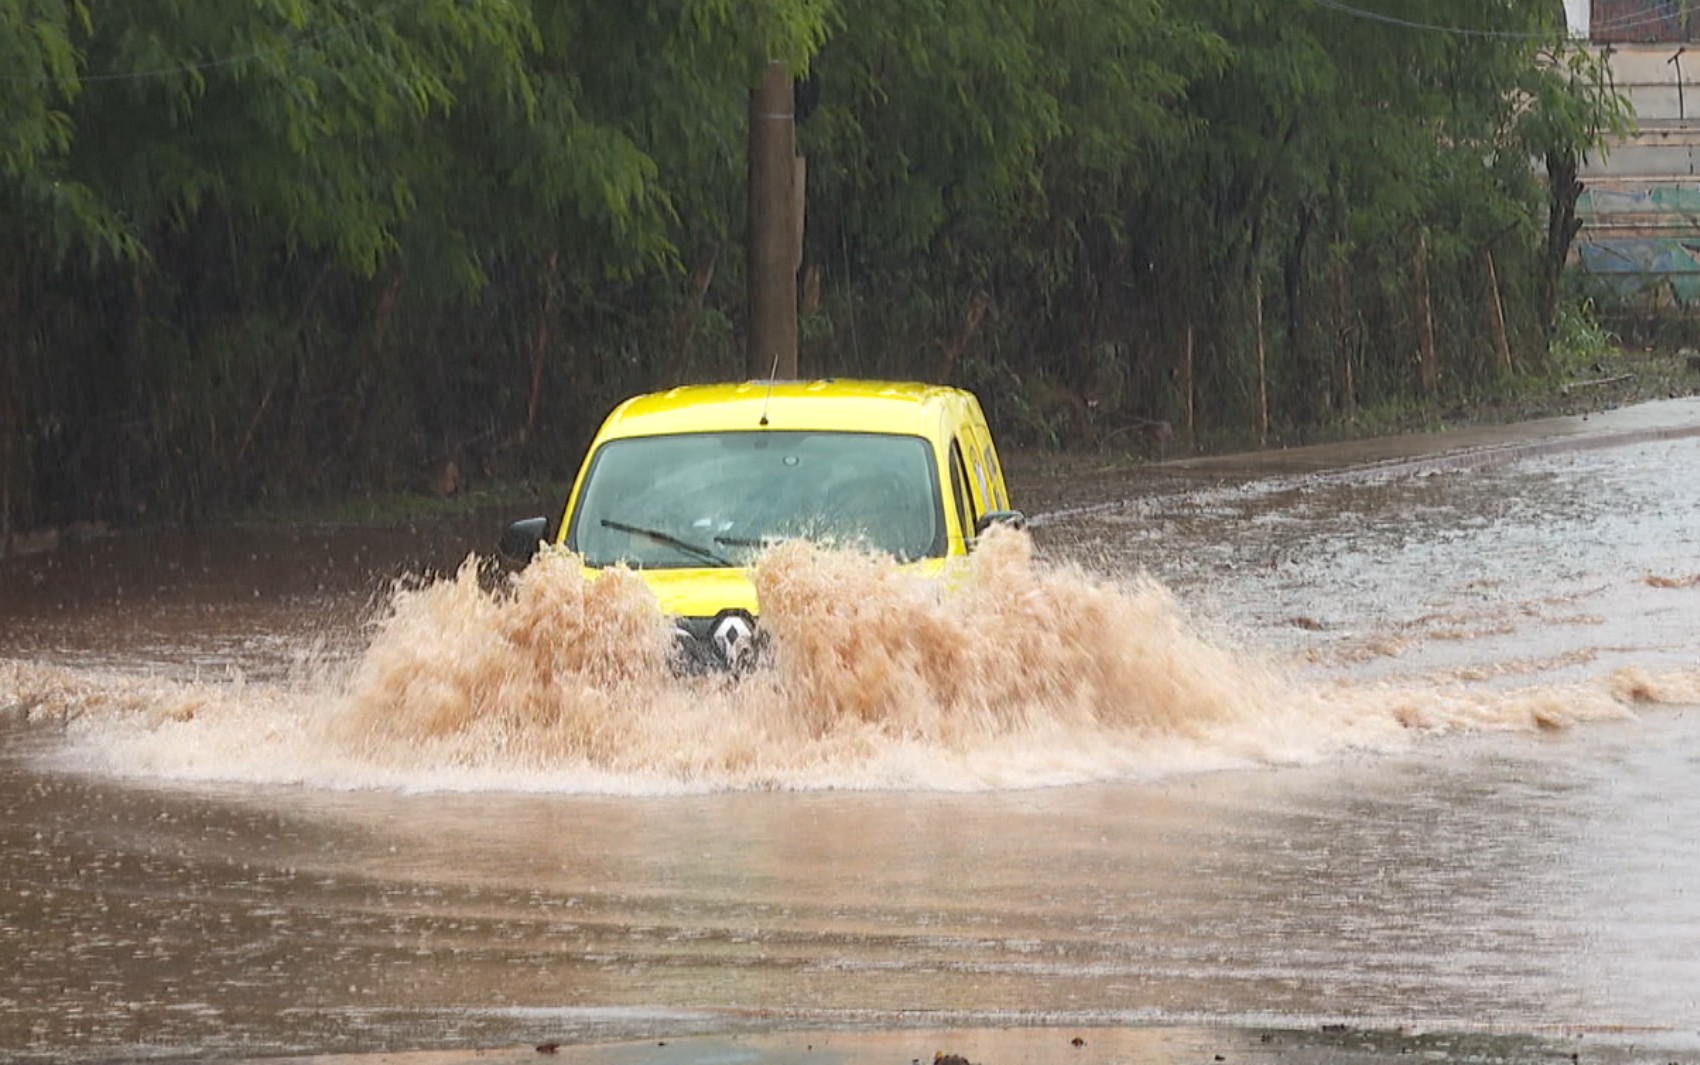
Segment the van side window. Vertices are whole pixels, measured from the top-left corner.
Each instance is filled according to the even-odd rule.
[[[992,506],[1000,510],[1008,509],[1008,503],[1005,497],[1000,472],[992,445],[987,443],[984,450],[985,467],[993,484],[997,489],[992,500]]]
[[[977,516],[971,499],[963,455],[959,443],[953,439],[951,446],[950,477],[963,537],[965,544],[971,541],[975,535],[975,521]]]

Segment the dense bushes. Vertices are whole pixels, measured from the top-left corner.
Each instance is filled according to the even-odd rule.
[[[79,0],[0,0],[0,510],[9,528],[81,518],[183,517],[256,501],[479,476],[569,469],[594,422],[622,393],[679,380],[741,376],[742,224],[746,95],[766,56],[787,57],[820,95],[799,136],[810,170],[802,297],[805,372],[947,378],[977,387],[1008,437],[1065,443],[1126,442],[1162,423],[1202,439],[1293,438],[1367,404],[1441,399],[1541,361],[1565,250],[1575,157],[1624,118],[1589,58],[1563,49],[1559,3],[1381,0],[1372,14],[1326,0],[803,0],[529,4],[523,0],[258,0],[86,5]]]

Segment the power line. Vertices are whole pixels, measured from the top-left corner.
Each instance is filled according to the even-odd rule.
[[[1314,0],[1317,6],[1353,17],[1409,29],[1471,37],[1525,40],[1551,40],[1552,32],[1486,30],[1419,22],[1353,7],[1335,0]]]

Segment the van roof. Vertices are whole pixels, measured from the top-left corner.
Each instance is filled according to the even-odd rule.
[[[758,381],[684,386],[627,399],[609,415],[599,436],[603,439],[695,432],[750,430],[842,430],[923,435],[939,407],[978,406],[971,395],[957,388],[913,382],[822,379],[810,381]]]

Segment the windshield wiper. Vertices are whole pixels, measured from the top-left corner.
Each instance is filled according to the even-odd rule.
[[[710,549],[690,542],[663,531],[629,524],[605,518],[600,521],[601,526],[617,531],[645,537],[720,567],[732,568],[737,564]]]
[[[791,537],[778,535],[769,535],[760,537],[714,536],[715,543],[729,546],[742,547],[767,548],[791,539]]]

